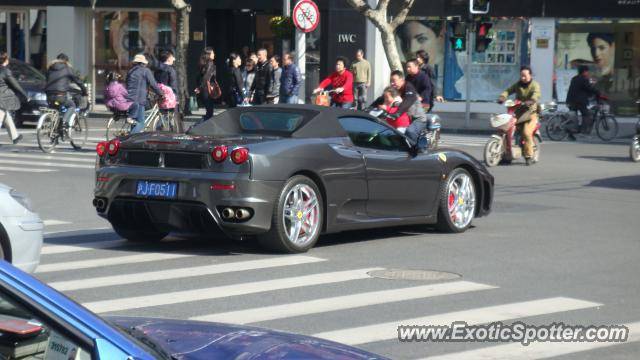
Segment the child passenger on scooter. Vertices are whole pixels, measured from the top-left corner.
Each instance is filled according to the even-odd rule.
[[[386,111],[388,115],[385,120],[391,126],[395,128],[404,134],[411,121],[409,116],[406,112],[400,114],[398,113],[399,105],[402,101],[398,90],[390,86],[384,89],[383,98],[384,103],[380,105],[380,108]]]

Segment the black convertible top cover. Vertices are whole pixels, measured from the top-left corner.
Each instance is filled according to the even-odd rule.
[[[248,107],[239,107],[230,109],[196,126],[187,133],[191,135],[197,135],[219,137],[247,134],[253,134],[257,132],[270,135],[298,138],[313,138],[346,137],[346,133],[339,123],[337,118],[348,116],[360,116],[370,118],[368,114],[348,109],[310,105],[283,105],[264,105]],[[302,122],[291,132],[256,130],[247,130],[242,128],[240,122],[241,115],[253,112],[269,112],[280,113],[284,112],[302,115]]]

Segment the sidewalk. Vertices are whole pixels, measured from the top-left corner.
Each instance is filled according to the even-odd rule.
[[[434,112],[441,118],[442,130],[443,133],[465,134],[476,135],[487,135],[495,133],[495,130],[491,128],[489,123],[490,113],[471,113],[468,127],[465,121],[465,114],[461,112]],[[618,138],[629,138],[635,135],[635,129],[638,119],[634,117],[616,117],[619,127]],[[103,104],[96,104],[93,111],[90,115],[91,118],[107,118],[111,116],[111,112],[109,112]],[[191,122],[195,121],[203,116],[205,112],[203,108],[201,108],[191,115],[186,117],[186,121]],[[225,108],[216,108],[215,113],[217,114],[225,110]]]

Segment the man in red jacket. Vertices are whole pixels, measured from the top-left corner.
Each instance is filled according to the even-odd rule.
[[[314,90],[314,95],[324,90],[326,87],[331,86],[334,91],[332,98],[332,106],[344,108],[352,108],[354,100],[353,93],[353,76],[351,72],[347,70],[347,60],[340,56],[336,61],[336,71],[330,75],[319,84],[319,87]]]

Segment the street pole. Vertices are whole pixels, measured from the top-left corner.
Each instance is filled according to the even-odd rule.
[[[305,103],[306,99],[306,34],[298,29],[296,29],[296,64],[300,70],[301,76],[301,82],[299,90],[299,103]]]
[[[96,101],[96,54],[95,56],[96,48],[96,0],[91,0],[92,10],[92,28],[91,35],[92,33],[91,44],[91,89],[90,100],[93,105]]]
[[[465,128],[470,128],[470,109],[471,103],[470,99],[471,85],[471,73],[472,51],[471,41],[472,41],[473,22],[473,18],[470,13],[468,20],[466,28],[466,34],[467,38],[466,42],[467,46],[467,59],[465,67],[465,82],[466,86],[465,103]]]
[[[290,0],[283,0],[283,16],[286,17],[290,17],[291,15],[291,7]],[[289,52],[290,50],[290,40],[290,38],[283,39],[282,50],[283,50],[283,54]]]

